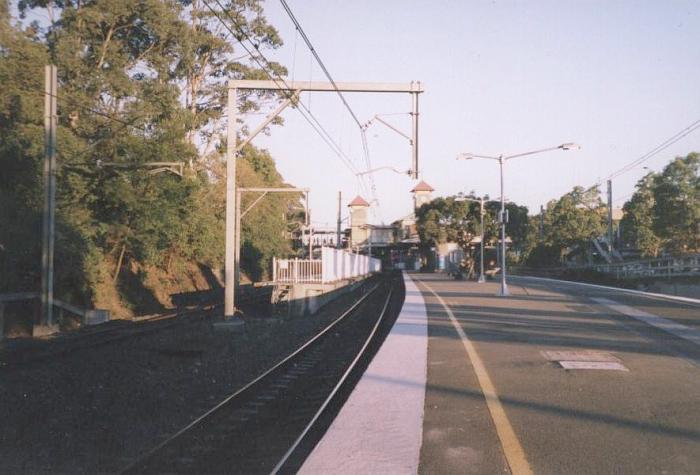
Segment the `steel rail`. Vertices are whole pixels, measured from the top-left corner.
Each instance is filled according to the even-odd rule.
[[[126,467],[118,472],[120,474],[125,474],[134,470],[140,465],[145,462],[164,448],[182,436],[188,433],[195,428],[245,393],[267,377],[272,373],[296,357],[326,334],[349,315],[372,294],[377,290],[381,283],[376,284],[364,295],[336,319],[294,351],[286,357],[232,394],[226,397],[220,402],[180,430],[144,454],[133,461]]]
[[[393,294],[393,287],[391,287],[379,317],[375,323],[371,332],[361,348],[339,381],[328,396],[324,402],[299,436],[273,469],[271,474],[277,474],[280,470],[293,454],[299,445],[310,431],[327,408],[352,372],[361,358],[363,357],[368,346],[372,342],[380,324],[382,323]]]

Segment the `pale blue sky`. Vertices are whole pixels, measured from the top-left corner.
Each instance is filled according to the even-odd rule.
[[[579,185],[591,185],[642,155],[700,117],[700,1],[367,1],[289,0],[290,6],[336,81],[423,82],[426,91],[421,97],[420,145],[422,177],[436,188],[436,195],[448,195],[462,190],[498,196],[498,169],[493,161],[455,161],[460,150],[490,155],[516,153],[574,141],[583,147],[581,151],[557,152],[511,162],[506,169],[506,197],[537,211],[539,206]],[[271,150],[283,175],[291,184],[310,187],[314,222],[335,222],[337,190],[349,201],[359,190],[357,180],[295,111],[285,111],[286,125],[254,142]],[[266,14],[285,40],[285,47],[270,56],[286,64],[296,80],[323,78],[278,0],[270,0],[265,3]],[[362,168],[360,133],[336,94],[314,93],[310,99],[310,108],[351,158]],[[412,211],[409,192],[415,182],[406,177],[385,171],[374,174],[381,208],[374,222],[389,222]],[[377,124],[370,129],[369,142],[373,166],[390,165],[404,170],[410,167],[410,150],[404,138]],[[349,103],[363,122],[377,113],[409,112],[410,96],[347,94]],[[674,156],[700,149],[700,129],[644,164],[657,171]],[[640,167],[614,180],[615,199],[628,195],[645,171]],[[388,118],[408,133],[411,124],[407,115]]]
[[[696,0],[459,1],[375,0],[288,0],[289,4],[336,81],[423,82],[426,91],[420,98],[420,165],[422,176],[441,196],[473,190],[478,194],[499,195],[498,169],[494,161],[455,161],[459,151],[490,155],[517,153],[573,141],[582,145],[582,151],[556,152],[510,162],[506,169],[506,197],[537,212],[540,205],[569,191],[574,185],[590,186],[642,155],[700,118],[700,3]],[[345,204],[361,191],[358,181],[296,111],[284,111],[285,127],[273,127],[271,135],[256,138],[254,143],[271,151],[285,180],[297,186],[311,188],[312,221],[335,226],[338,190],[343,192]],[[287,65],[293,80],[325,79],[278,0],[265,1],[267,19],[278,28],[285,44],[279,51],[264,54]],[[302,98],[360,170],[364,168],[359,130],[335,93],[313,93]],[[374,174],[380,207],[373,206],[373,222],[390,222],[413,211],[409,190],[416,184],[410,178],[384,171]],[[373,125],[368,134],[372,165],[407,169],[411,166],[408,141],[381,125]],[[409,95],[346,94],[348,101],[363,123],[377,113],[407,113],[411,107]],[[660,170],[673,157],[700,150],[700,129],[644,163],[653,170]],[[621,206],[645,170],[640,166],[614,180],[615,205]],[[386,118],[408,133],[411,128],[408,114]],[[262,116],[252,114],[245,119],[253,126]]]

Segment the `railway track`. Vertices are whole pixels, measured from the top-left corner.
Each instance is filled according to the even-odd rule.
[[[183,321],[196,321],[213,316],[223,308],[223,304],[205,304],[143,317],[130,321],[113,321],[104,325],[82,328],[77,331],[59,335],[55,340],[45,342],[42,347],[32,346],[25,349],[21,348],[5,355],[0,355],[0,367],[13,366],[29,363],[33,363],[71,354],[76,351],[99,347],[138,336],[142,336],[168,329]],[[253,292],[249,292],[239,298],[239,305],[259,305],[270,302],[271,290],[266,289]]]
[[[293,353],[182,429],[133,462],[121,472],[126,474],[149,473],[283,473],[296,471],[332,419],[333,411],[340,407],[380,344],[394,320],[387,315],[395,316],[402,301],[400,280],[393,276],[384,278],[341,315]]]

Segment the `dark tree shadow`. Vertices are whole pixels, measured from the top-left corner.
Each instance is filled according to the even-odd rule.
[[[145,286],[143,282],[146,276],[143,270],[135,272],[131,269],[127,262],[121,269],[117,283],[117,288],[123,299],[130,306],[135,315],[143,315],[162,312],[166,309],[158,300],[152,291]]]

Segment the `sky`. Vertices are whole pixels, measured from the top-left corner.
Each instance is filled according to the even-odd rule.
[[[420,177],[435,188],[435,197],[473,191],[478,195],[500,196],[497,162],[486,160],[456,161],[459,152],[489,155],[508,155],[573,142],[582,146],[579,151],[556,151],[509,161],[505,168],[505,197],[538,212],[540,206],[577,186],[595,185],[700,118],[700,1],[397,1],[287,0],[290,7],[335,81],[400,82],[421,81],[426,91],[420,96]],[[343,194],[343,217],[347,216],[347,203],[358,193],[370,202],[372,195],[360,187],[359,181],[296,111],[289,108],[282,114],[286,124],[253,141],[271,152],[283,177],[295,186],[309,187],[313,222],[318,226],[335,226],[338,190]],[[269,0],[264,4],[266,17],[279,31],[285,43],[278,51],[264,53],[287,66],[290,80],[323,80],[324,76],[278,0]],[[303,93],[304,101],[359,170],[364,168],[360,130],[335,93]],[[372,202],[371,220],[376,224],[397,219],[413,211],[410,191],[416,182],[409,177],[384,170],[373,173],[378,203]],[[410,133],[410,95],[351,93],[345,97],[362,123],[379,113],[401,130]],[[614,204],[620,207],[633,191],[635,182],[650,170],[659,171],[674,157],[700,150],[699,129],[639,166],[613,180]],[[412,165],[408,140],[376,122],[367,132],[372,167],[391,166],[405,171]],[[245,120],[253,126],[262,117],[249,115]]]
[[[335,82],[422,82],[425,92],[420,95],[419,176],[435,188],[434,196],[447,196],[462,192],[500,197],[498,165],[492,160],[455,160],[461,151],[484,155],[509,155],[574,142],[582,147],[577,151],[558,151],[511,160],[505,166],[505,198],[528,207],[531,213],[578,185],[588,187],[603,182],[611,173],[636,160],[700,118],[700,2],[673,0],[532,0],[528,1],[432,0],[286,0]],[[343,195],[343,218],[347,217],[347,203],[360,193],[371,205],[370,221],[376,224],[391,222],[413,212],[411,190],[417,181],[384,169],[365,176],[365,186],[298,113],[290,108],[282,113],[286,124],[254,139],[253,144],[270,150],[285,181],[298,187],[309,187],[312,221],[316,227],[335,227],[338,191]],[[360,130],[338,96],[331,92],[303,93],[303,101],[358,170],[365,170]],[[264,1],[265,16],[279,31],[285,45],[264,55],[287,66],[290,80],[326,80],[279,0]],[[409,135],[411,99],[409,94],[345,93],[349,105],[362,124],[378,114]],[[672,159],[700,149],[700,128],[613,181],[613,205],[621,207],[634,190],[635,183],[649,171],[659,171]],[[403,171],[411,167],[411,148],[406,138],[376,122],[366,130],[372,167],[390,166]],[[264,116],[250,113],[243,118],[253,128]],[[370,175],[374,181],[375,194],[370,193]]]

